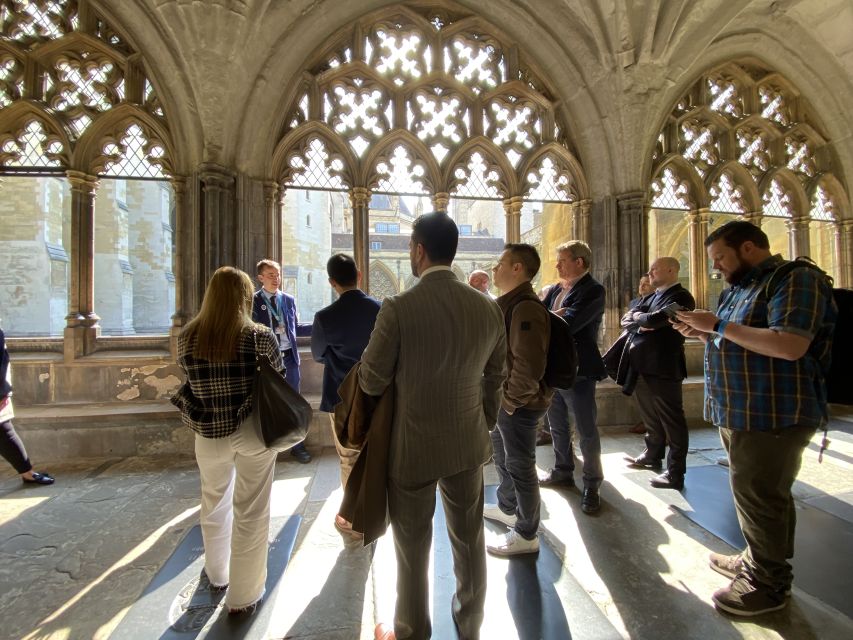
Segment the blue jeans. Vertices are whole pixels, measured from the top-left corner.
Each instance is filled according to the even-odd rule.
[[[535,457],[537,425],[544,415],[546,411],[519,408],[511,415],[501,408],[498,416],[497,427],[491,433],[494,452],[494,462],[500,479],[497,494],[499,508],[506,513],[514,513],[518,518],[514,529],[525,539],[531,540],[536,536],[540,520],[540,497]]]
[[[559,479],[571,478],[575,468],[570,417],[573,417],[574,427],[578,434],[580,450],[583,457],[583,483],[585,488],[598,489],[603,480],[600,439],[596,423],[597,413],[595,394],[597,381],[593,378],[578,376],[571,390],[556,389],[548,413],[556,461],[552,475]]]

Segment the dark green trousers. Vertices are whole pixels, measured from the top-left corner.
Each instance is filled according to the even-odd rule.
[[[792,569],[787,560],[793,557],[796,514],[791,488],[801,466],[802,454],[815,432],[815,428],[796,426],[774,432],[738,431],[720,427],[721,439],[728,454],[730,465],[730,481],[740,527],[747,544],[743,557],[745,567],[756,581],[777,591],[789,588],[793,578]]]

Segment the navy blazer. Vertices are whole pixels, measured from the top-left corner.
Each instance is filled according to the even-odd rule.
[[[575,341],[578,358],[578,375],[601,380],[607,376],[597,341],[605,307],[605,288],[587,272],[572,288],[561,305],[566,308],[562,315],[571,328]],[[551,287],[544,300],[549,309],[553,309],[553,302],[562,289],[559,283]]]
[[[323,389],[320,410],[331,412],[340,400],[338,389],[346,376],[355,364],[359,361],[371,335],[381,303],[357,288],[343,293],[336,301],[316,313],[313,325],[311,347],[314,360],[324,365]]]
[[[673,328],[668,317],[661,309],[674,302],[691,310],[695,308],[694,298],[681,284],[676,283],[655,300],[656,292],[643,297],[632,311],[641,313],[635,322],[635,326],[653,331],[638,331],[632,341],[629,350],[629,360],[632,369],[638,373],[672,379],[683,379],[687,376],[684,349],[684,336]]]
[[[292,347],[292,355],[297,365],[300,361],[296,340],[296,336],[311,336],[311,324],[306,323],[298,323],[295,298],[287,293],[276,291],[276,303],[283,313],[283,318],[285,325],[285,333]],[[267,308],[267,302],[262,288],[256,291],[253,301],[253,321],[268,326],[275,334],[275,328],[272,317]]]

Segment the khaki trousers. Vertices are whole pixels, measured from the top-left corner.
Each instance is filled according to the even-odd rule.
[[[335,420],[334,413],[329,413],[330,423],[333,441],[340,460],[341,485],[344,489],[360,451],[359,450],[347,448],[342,445],[337,436],[335,428]]]

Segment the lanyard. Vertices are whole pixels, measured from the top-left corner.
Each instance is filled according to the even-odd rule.
[[[270,298],[274,299],[276,296],[276,294],[272,294],[267,300],[267,307],[270,313],[275,320],[278,325],[284,325],[283,312],[278,308],[278,305],[274,305],[270,303]]]

